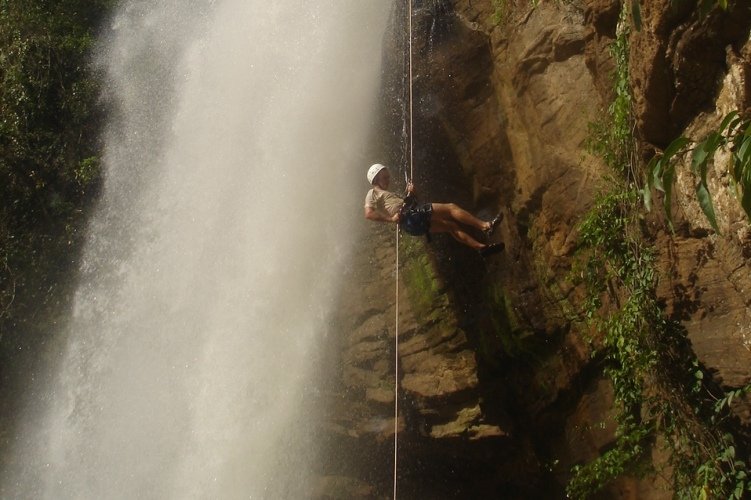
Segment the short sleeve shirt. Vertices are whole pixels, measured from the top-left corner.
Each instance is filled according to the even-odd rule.
[[[376,188],[373,188],[367,192],[365,203],[365,208],[371,208],[381,215],[388,217],[392,217],[398,213],[404,203],[404,199],[393,193]]]

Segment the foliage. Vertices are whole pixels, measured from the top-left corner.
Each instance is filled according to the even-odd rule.
[[[573,498],[585,498],[628,470],[640,461],[648,447],[646,443],[652,434],[654,423],[642,421],[643,398],[650,374],[657,362],[655,351],[647,347],[654,333],[653,328],[659,324],[660,311],[653,296],[655,278],[652,265],[652,254],[638,242],[638,236],[632,228],[634,208],[637,200],[636,193],[619,189],[599,198],[592,210],[587,214],[580,226],[580,241],[587,254],[587,273],[583,275],[590,299],[586,301],[584,315],[604,336],[600,349],[604,352],[605,373],[612,382],[618,407],[616,445],[591,463],[575,467],[566,492]],[[614,304],[622,303],[613,313],[605,315],[601,312],[603,294],[610,294]]]
[[[495,341],[506,356],[518,359],[525,358],[529,359],[537,357],[535,336],[526,330],[515,310],[512,298],[501,283],[491,283],[485,288],[483,300],[490,305],[489,310],[489,320]]]
[[[645,206],[650,211],[652,203],[652,190],[656,189],[664,193],[663,203],[668,222],[672,229],[672,216],[671,211],[672,191],[676,176],[675,171],[677,160],[691,153],[691,171],[697,178],[695,190],[698,201],[703,212],[715,231],[719,233],[713,201],[707,182],[708,167],[713,164],[716,152],[723,149],[730,153],[731,159],[728,171],[734,192],[747,216],[751,221],[751,119],[741,117],[736,110],[727,114],[717,130],[713,131],[701,141],[694,142],[685,137],[676,138],[662,154],[657,154],[650,160],[646,170],[646,185],[642,192]]]
[[[628,428],[624,430],[618,429],[624,434],[619,435],[616,447],[607,451],[595,461],[585,465],[575,466],[573,470],[574,477],[567,487],[567,495],[571,498],[587,498],[595,491],[599,491],[611,481],[626,472],[632,463],[640,459],[646,450],[642,442],[649,434],[643,429],[636,427],[632,429]]]
[[[441,283],[430,260],[430,254],[425,252],[424,243],[421,239],[413,238],[400,238],[401,247],[405,255],[403,270],[404,281],[409,294],[409,298],[416,315],[427,320],[435,313],[435,307],[438,300],[443,291]]]
[[[502,24],[505,20],[507,15],[508,5],[508,0],[493,0],[492,3],[493,7],[492,22],[497,25]]]
[[[663,155],[650,162],[650,185],[639,191],[631,132],[630,103],[620,92],[629,92],[625,61],[617,58],[625,46],[614,48],[614,56],[620,66],[615,76],[616,99],[622,98],[623,109],[615,113],[616,103],[609,109],[607,120],[593,129],[596,133],[590,142],[590,151],[599,152],[619,177],[611,181],[612,191],[600,196],[580,224],[578,262],[575,266],[588,294],[580,314],[600,336],[596,340],[594,353],[604,364],[604,372],[612,383],[617,407],[617,428],[614,445],[593,461],[574,467],[566,493],[573,498],[588,498],[623,474],[644,472],[647,466],[665,467],[672,478],[676,498],[744,498],[751,494],[748,459],[740,451],[737,427],[728,408],[733,400],[751,392],[751,385],[724,393],[714,385],[695,357],[680,325],[665,318],[655,293],[657,278],[652,250],[642,231],[639,195],[648,203],[650,186],[663,190],[668,208],[675,171],[671,159],[688,148],[690,141],[684,139],[671,144]],[[707,164],[720,146],[726,145],[733,150],[734,170],[733,177],[741,187],[751,144],[745,145],[747,125],[732,113],[724,120],[720,130],[693,147],[693,166],[705,188]],[[649,464],[649,449],[658,445],[667,449],[669,457],[667,464]]]
[[[648,451],[659,435],[669,452],[675,493],[680,498],[700,498],[703,492],[715,492],[711,497],[740,498],[751,492],[747,476],[749,463],[736,454],[738,444],[729,410],[732,401],[751,391],[751,385],[719,394],[692,353],[680,326],[664,317],[655,293],[657,279],[652,251],[639,232],[638,195],[635,189],[628,191],[621,187],[601,197],[580,225],[580,239],[588,273],[581,276],[591,298],[585,304],[583,315],[603,336],[598,348],[605,365],[604,373],[611,380],[618,409],[615,445],[593,462],[575,467],[567,491],[571,498],[586,498],[622,474],[641,470]],[[603,307],[603,295],[609,299],[608,307]]]
[[[628,64],[628,40],[629,30],[624,10],[621,15],[617,38],[610,47],[610,51],[615,63],[614,82],[614,99],[601,120],[590,124],[589,138],[584,145],[589,152],[603,158],[608,166],[627,177],[631,175],[630,168],[633,162],[631,156],[633,149],[633,141],[631,111],[631,100]]]
[[[111,0],[61,0],[57,2],[34,0],[19,2],[0,0],[0,174],[0,320],[9,318],[16,307],[33,300],[29,295],[23,302],[18,300],[21,293],[36,294],[46,273],[57,272],[59,262],[52,255],[62,253],[72,240],[84,205],[98,186],[99,172],[97,129],[100,112],[97,105],[99,79],[88,62],[94,39],[94,30],[111,5]]]
[[[11,221],[16,226],[34,226],[41,218],[54,217],[53,202],[56,197],[73,198],[81,195],[87,186],[81,182],[93,175],[76,175],[84,158],[94,156],[97,144],[86,135],[95,133],[91,119],[96,110],[94,106],[98,89],[86,60],[93,43],[93,31],[85,23],[93,22],[102,3],[67,0],[50,9],[47,2],[4,2],[0,22],[2,77],[0,84],[0,101],[2,112],[0,123],[0,172],[6,181],[2,187],[2,199],[12,202],[10,209]]]

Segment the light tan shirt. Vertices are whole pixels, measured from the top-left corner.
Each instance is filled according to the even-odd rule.
[[[386,217],[392,217],[398,213],[404,202],[403,198],[391,192],[375,187],[367,192],[365,203],[365,208],[369,208],[373,209],[378,213]]]

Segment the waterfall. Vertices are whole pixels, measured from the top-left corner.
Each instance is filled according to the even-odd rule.
[[[303,498],[309,494],[315,442],[305,423],[314,410],[316,346],[320,344],[341,273],[361,221],[364,174],[370,160],[363,152],[372,122],[380,72],[381,44],[392,2],[380,0],[160,0],[124,0],[104,31],[97,60],[106,77],[106,96],[112,112],[105,133],[103,194],[91,221],[71,316],[49,351],[46,382],[26,408],[11,468],[1,476],[3,498],[95,499],[108,498]]]

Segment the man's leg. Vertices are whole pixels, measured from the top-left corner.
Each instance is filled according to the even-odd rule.
[[[432,203],[433,213],[433,218],[445,221],[453,221],[467,225],[483,231],[491,230],[491,223],[479,219],[470,213],[453,203],[444,204],[440,203]]]
[[[436,204],[433,204],[434,210],[430,225],[430,232],[435,233],[447,232],[459,242],[476,250],[483,250],[487,245],[479,242],[473,238],[459,227],[456,223],[450,220],[445,220],[437,216],[435,209]]]

